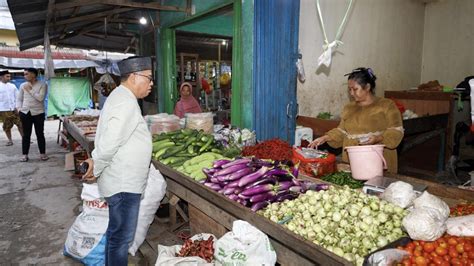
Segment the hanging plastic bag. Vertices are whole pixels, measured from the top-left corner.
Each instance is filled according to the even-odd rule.
[[[233,227],[232,231],[227,233],[215,243],[215,252],[214,256],[216,260],[224,265],[275,265],[276,261],[276,254],[271,244],[267,235],[245,221],[238,220],[233,223]]]
[[[94,85],[94,89],[102,93],[102,95],[106,96],[106,97],[110,94],[112,90],[116,88],[117,85],[116,84],[112,77],[109,73],[104,73]]]
[[[297,62],[296,63],[298,75],[298,78],[301,83],[304,83],[305,81],[305,75],[304,66],[303,64],[301,51],[299,51],[298,58]]]

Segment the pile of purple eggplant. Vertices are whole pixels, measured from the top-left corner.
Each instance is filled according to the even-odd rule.
[[[213,190],[239,203],[256,211],[265,207],[272,202],[279,202],[296,198],[300,193],[304,193],[308,190],[316,190],[316,191],[328,189],[328,185],[324,184],[316,184],[312,182],[298,179],[298,166],[293,165],[292,161],[271,161],[254,158],[237,158],[234,160],[220,160],[214,161],[212,168],[205,168],[203,170],[207,177],[203,184]]]

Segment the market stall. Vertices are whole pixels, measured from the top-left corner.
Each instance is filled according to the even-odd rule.
[[[236,202],[229,199],[194,181],[188,177],[154,160],[154,164],[166,178],[169,192],[185,201],[207,216],[206,223],[203,223],[191,216],[190,219],[190,228],[194,227],[193,223],[198,223],[202,226],[201,228],[218,235],[218,230],[223,228],[227,230],[231,230],[233,221],[240,219],[247,221],[268,235],[274,248],[277,253],[278,262],[283,265],[312,265],[316,264],[327,265],[352,265],[340,257],[336,256],[322,247],[316,245],[293,233],[282,226],[277,224],[262,216],[256,214],[249,209]]]
[[[345,184],[340,175],[331,180],[325,176],[320,179],[316,179],[306,174],[300,164],[287,169],[287,173],[279,172],[286,167],[279,168],[285,158],[284,151],[274,152],[267,148],[278,149],[279,140],[268,141],[267,147],[255,145],[244,149],[244,155],[251,153],[264,156],[263,152],[272,156],[282,156],[269,162],[264,160],[238,157],[234,159],[225,158],[217,153],[225,153],[224,149],[219,151],[214,141],[203,133],[182,130],[177,133],[162,134],[155,137],[155,151],[153,163],[166,179],[168,196],[175,205],[179,201],[187,202],[188,212],[184,216],[191,230],[191,234],[210,233],[219,238],[232,229],[234,220],[244,220],[256,227],[268,236],[277,256],[277,261],[282,265],[348,265],[361,264],[361,259],[367,259],[367,255],[397,240],[396,245],[401,247],[407,244],[398,241],[408,234],[401,231],[401,220],[410,212],[362,192],[362,185],[366,189],[363,181],[355,180]],[[266,167],[279,169],[274,175],[298,176],[297,167],[300,172],[296,187],[303,186],[298,183],[307,181],[313,184],[332,184],[326,188],[315,188],[298,191],[290,197],[274,201],[274,197],[264,198],[269,202],[258,208],[259,203],[253,201],[240,189],[232,189],[231,182],[236,181],[245,187],[244,191],[259,187],[256,183],[246,186],[248,175],[241,177],[237,172],[246,170],[245,166],[258,164],[249,175],[257,173]],[[413,186],[418,194],[445,202],[452,207],[462,202],[474,202],[474,192],[401,175],[385,175],[396,181],[403,181],[409,186]],[[314,208],[295,206],[291,211],[293,215],[288,216],[283,209],[289,210],[286,205],[317,194],[319,200],[310,204]],[[362,224],[358,239],[351,239],[352,229],[339,227],[344,219],[350,219],[348,212],[352,216],[363,220],[351,220],[356,225]],[[306,211],[314,219],[320,219],[316,226],[314,221],[308,221],[311,229],[298,230],[298,215],[305,215]],[[283,187],[286,179],[270,183],[271,193],[287,193]],[[156,260],[156,242],[151,241],[142,247],[148,249],[147,254],[152,254],[150,261]],[[329,217],[328,227],[337,226],[333,231],[326,231],[324,216]],[[347,206],[353,207],[357,201],[363,206],[362,210],[349,210]],[[339,242],[349,241],[351,251],[347,251]],[[369,232],[378,226],[385,229],[373,234]],[[170,214],[171,224],[176,218],[176,213]],[[354,185],[355,190],[341,185]],[[188,143],[189,150],[179,143]],[[319,205],[325,206],[322,210],[314,207]],[[198,166],[196,171],[189,171],[194,166]],[[342,164],[339,168],[350,167]],[[207,142],[199,144],[199,140]],[[226,171],[232,167],[236,169]],[[415,194],[413,188],[410,193]],[[366,246],[359,248],[359,244]]]
[[[98,116],[80,115],[73,115],[66,117],[61,117],[60,119],[65,130],[66,134],[62,133],[68,140],[69,149],[73,152],[73,142],[75,141],[79,143],[82,148],[90,154],[94,148],[94,144],[95,134],[96,129],[98,120]]]

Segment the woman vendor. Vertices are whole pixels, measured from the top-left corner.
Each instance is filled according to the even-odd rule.
[[[174,112],[174,114],[181,118],[183,118],[186,112],[187,113],[201,113],[202,111],[198,102],[193,96],[191,90],[192,86],[189,82],[184,82],[180,87],[180,94],[181,98],[180,99],[176,104]]]
[[[403,137],[402,117],[394,102],[390,99],[380,98],[375,96],[376,78],[371,68],[357,68],[348,74],[348,89],[351,97],[354,100],[345,106],[341,114],[341,121],[337,128],[330,130],[323,136],[316,139],[310,143],[310,147],[316,147],[327,142],[330,146],[335,148],[359,145],[372,145],[381,144],[385,145],[384,152],[384,156],[387,163],[388,172],[393,173],[397,173],[397,148]],[[345,150],[343,152],[343,161],[348,162],[348,156]]]

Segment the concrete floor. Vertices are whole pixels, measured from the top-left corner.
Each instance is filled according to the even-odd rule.
[[[56,143],[58,124],[58,120],[53,121],[45,121],[46,152],[51,158],[45,162],[40,160],[35,134],[33,132],[28,162],[20,162],[21,154],[21,138],[16,128],[12,129],[14,146],[5,146],[7,139],[4,132],[0,132],[0,265],[83,265],[63,255],[63,246],[69,229],[82,208],[82,202],[80,198],[82,187],[81,182],[71,177],[73,172],[64,171],[65,155],[68,151]],[[135,257],[129,256],[129,265],[154,265],[153,256],[156,260],[156,250],[158,243],[165,245],[173,245],[183,242],[176,236],[176,232],[168,232],[169,223],[155,220],[146,237],[154,251],[148,253],[146,258],[138,251]],[[183,230],[190,230],[186,226]]]
[[[0,265],[18,264],[23,265],[27,264],[74,265],[82,265],[64,256],[62,252],[68,229],[80,211],[81,202],[80,198],[81,186],[79,181],[71,179],[71,172],[64,172],[64,158],[67,151],[56,143],[56,134],[58,126],[58,121],[45,121],[46,150],[51,160],[45,162],[40,160],[35,134],[33,132],[29,158],[29,162],[20,162],[21,154],[21,138],[15,126],[12,132],[14,142],[14,146],[5,146],[7,139],[4,133],[0,131]]]

